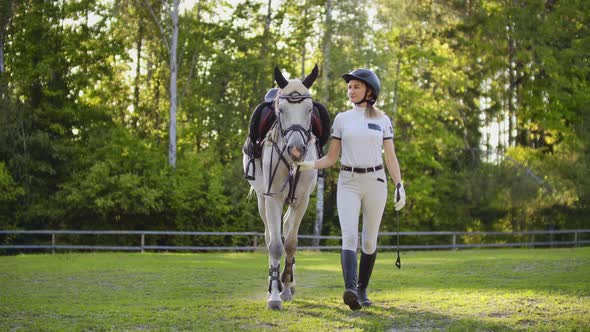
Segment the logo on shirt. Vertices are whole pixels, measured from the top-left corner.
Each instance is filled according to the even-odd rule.
[[[373,123],[368,123],[368,128],[374,130],[381,131],[381,127],[377,124]]]

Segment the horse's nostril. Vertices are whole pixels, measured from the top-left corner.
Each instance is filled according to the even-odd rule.
[[[295,158],[299,158],[302,154],[302,152],[296,147],[290,147],[289,150],[290,155]]]

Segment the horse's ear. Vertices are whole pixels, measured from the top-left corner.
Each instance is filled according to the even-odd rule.
[[[309,89],[312,85],[316,79],[318,75],[318,67],[316,63],[311,73],[306,77],[305,78],[302,82],[305,87]]]
[[[288,82],[283,75],[280,70],[277,64],[274,69],[274,77],[276,82],[282,90],[287,84],[288,84]]]

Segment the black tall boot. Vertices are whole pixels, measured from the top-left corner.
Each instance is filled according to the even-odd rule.
[[[360,305],[367,307],[373,304],[368,298],[366,292],[372,272],[376,258],[377,253],[376,250],[373,254],[369,255],[362,252],[361,255],[359,271],[357,290],[359,298]]]
[[[349,250],[341,250],[341,261],[343,274],[345,285],[345,290],[343,296],[344,303],[348,305],[351,310],[358,310],[362,308],[357,291],[356,287],[357,277],[357,256],[355,251]]]

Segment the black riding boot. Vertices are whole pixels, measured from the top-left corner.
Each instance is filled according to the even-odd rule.
[[[358,310],[362,308],[362,305],[360,304],[358,295],[356,287],[357,277],[357,256],[355,251],[349,250],[342,250],[341,255],[341,261],[343,274],[345,285],[345,290],[343,296],[344,303],[348,305],[351,310]]]
[[[368,255],[363,252],[361,254],[359,272],[357,289],[359,298],[359,302],[366,307],[372,305],[372,302],[368,299],[366,290],[368,286],[376,258],[377,252],[376,251],[372,254]]]

